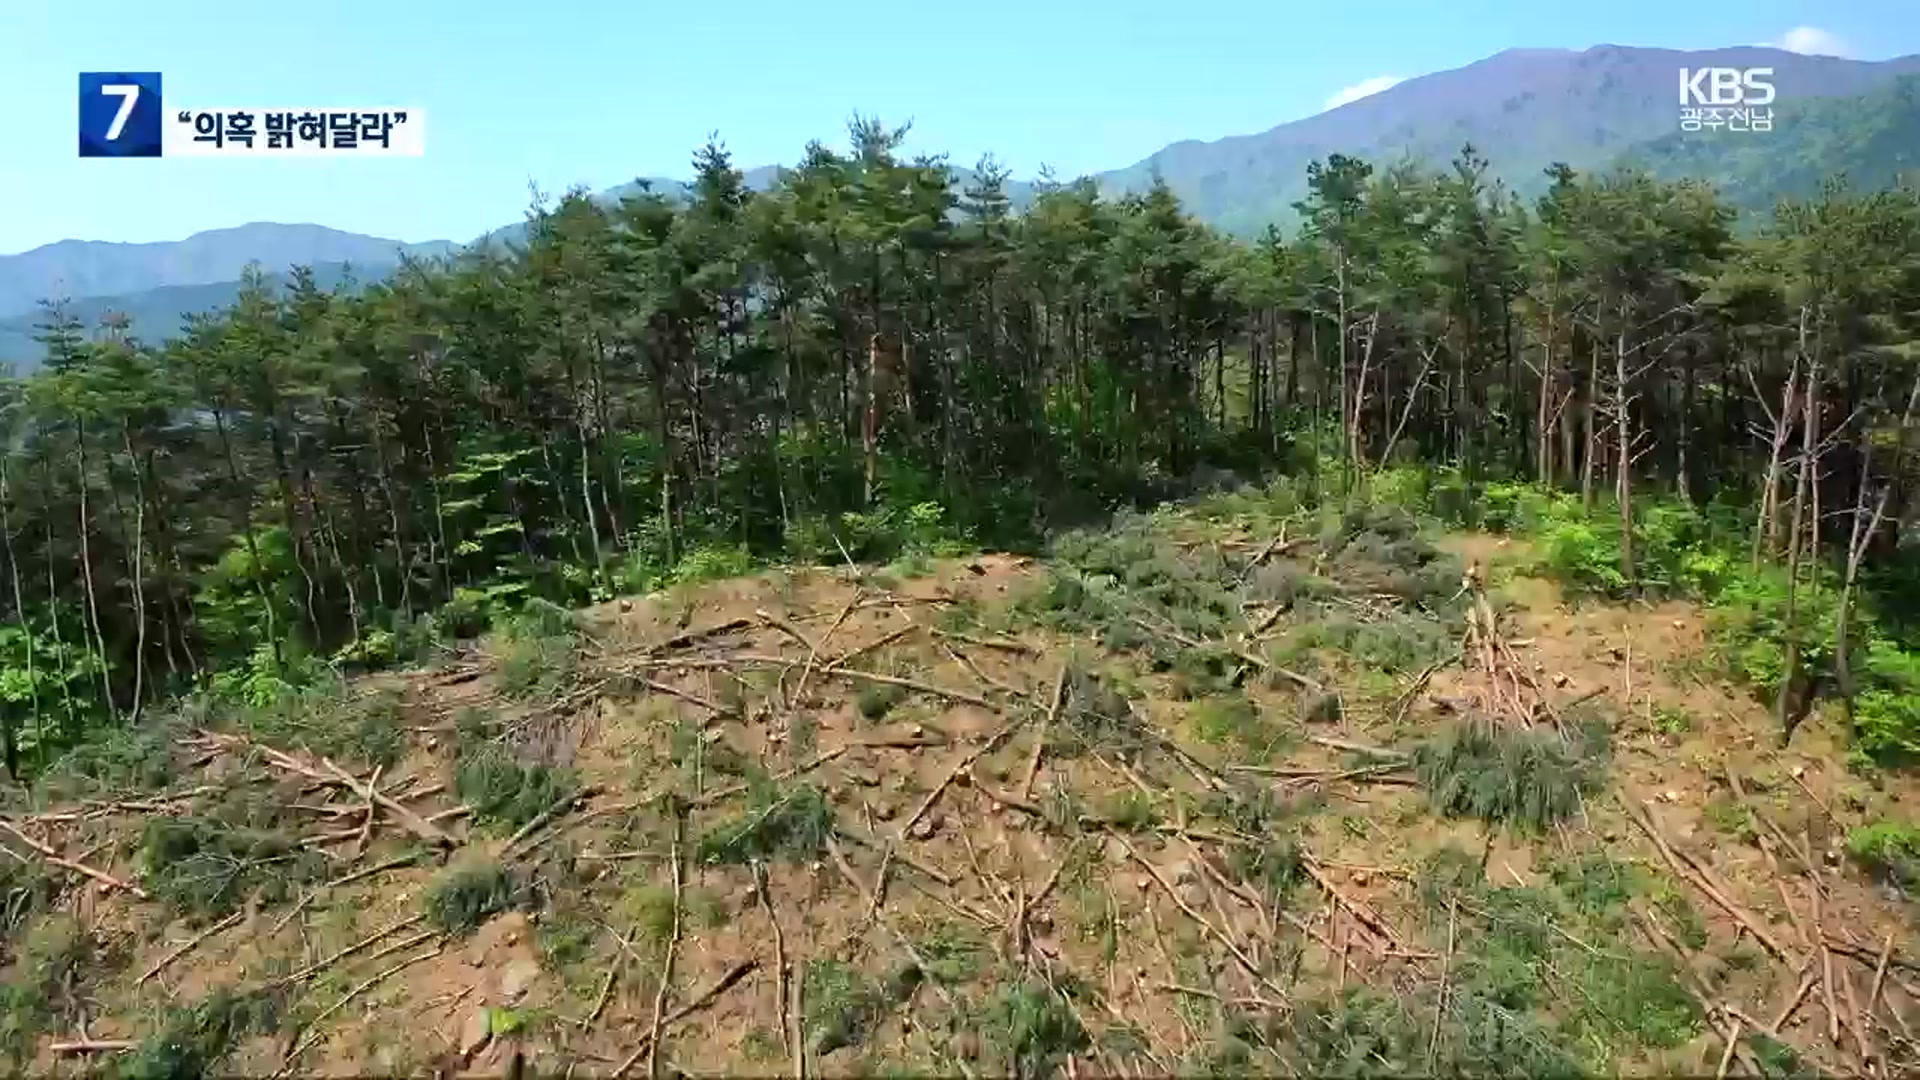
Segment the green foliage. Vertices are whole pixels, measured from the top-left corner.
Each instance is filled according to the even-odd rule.
[[[222,988],[189,1006],[169,1006],[158,1029],[141,1041],[133,1051],[112,1061],[109,1074],[117,1080],[198,1080],[213,1073],[222,1060],[245,1036],[272,1033],[283,1015],[284,1003],[271,993]]]
[[[767,785],[756,785],[750,792],[750,806],[734,818],[709,828],[698,840],[695,857],[702,863],[740,865],[756,860],[782,859],[798,865],[818,858],[833,827],[832,809],[818,788],[802,784],[783,792]]]
[[[214,697],[208,703],[209,720],[217,725],[237,729],[258,740],[281,748],[299,748],[346,763],[389,766],[395,763],[405,746],[401,696],[396,690],[352,690],[341,681],[328,678],[304,688],[278,687],[263,705]]]
[[[1920,887],[1920,828],[1904,822],[1881,821],[1851,829],[1845,843],[1849,855],[1871,873],[1907,888]]]
[[[54,761],[42,779],[42,788],[53,796],[76,796],[114,790],[154,790],[166,786],[176,773],[172,740],[179,730],[170,722],[156,722],[136,727],[119,726],[105,731],[92,740],[80,743]]]
[[[1749,511],[1717,505],[1699,507],[1655,496],[1636,500],[1634,539],[1636,581],[1628,582],[1621,573],[1620,527],[1616,510],[1602,502],[1590,514],[1577,496],[1521,483],[1490,483],[1452,521],[1527,535],[1535,542],[1539,560],[1534,569],[1579,592],[1618,597],[1631,592],[1660,592],[1696,598],[1709,606],[1710,643],[1719,664],[1732,678],[1770,696],[1785,683],[1789,642],[1798,641],[1804,680],[1831,686],[1835,675],[1834,629],[1840,597],[1836,569],[1821,561],[1805,566],[1789,612],[1787,571],[1769,562],[1755,567],[1750,551],[1755,525]],[[1856,604],[1853,622],[1853,665],[1859,685],[1854,704],[1853,749],[1860,760],[1894,765],[1920,759],[1920,639],[1898,622],[1891,605],[1867,589]],[[1424,510],[1435,504],[1430,494],[1445,475],[1410,468],[1373,487],[1376,498],[1388,493]],[[1900,584],[1882,579],[1882,588]]]
[[[1317,997],[1301,1002],[1283,1022],[1277,1043],[1284,1059],[1300,1074],[1347,1078],[1428,1076],[1427,1053],[1430,1043],[1438,1050],[1435,1066],[1449,1074],[1519,1076],[1572,1080],[1590,1075],[1532,1016],[1507,1009],[1476,994],[1460,994],[1448,1006],[1449,1019],[1437,1043],[1430,1040],[1432,1007],[1417,1001],[1388,997],[1366,988],[1356,988],[1336,997]]]
[[[904,996],[896,996],[897,986],[870,978],[855,968],[833,959],[808,959],[803,968],[803,1025],[811,1053],[818,1058],[841,1048],[861,1046]]]
[[[1909,764],[1920,760],[1920,647],[1906,647],[1870,629],[1865,648],[1864,685],[1854,703],[1854,747],[1868,759],[1891,764]]]
[[[38,1035],[53,1030],[79,1003],[79,986],[96,964],[96,948],[86,929],[70,916],[54,915],[34,923],[10,971],[0,982],[0,1052],[17,1067],[31,1059]]]
[[[512,617],[505,621],[498,636],[498,656],[495,678],[505,696],[522,699],[555,693],[572,675],[577,663],[577,640],[570,628],[555,630],[550,619],[536,615]]]
[[[1025,1078],[1043,1078],[1062,1074],[1067,1058],[1090,1048],[1092,1038],[1057,990],[1031,981],[999,986],[984,1011],[979,1030],[983,1064],[1000,1072]]]
[[[0,717],[15,730],[17,755],[29,762],[44,764],[66,748],[84,744],[89,736],[99,737],[103,712],[92,694],[103,669],[98,657],[73,641],[56,638],[51,631],[52,619],[65,619],[67,627],[78,627],[79,621],[74,611],[29,612],[29,619],[0,626]]]
[[[1235,759],[1244,763],[1260,763],[1271,759],[1293,740],[1293,733],[1262,714],[1252,701],[1237,692],[1203,699],[1190,706],[1187,716],[1187,729],[1200,741],[1233,749]]]
[[[262,710],[276,709],[307,690],[323,683],[330,675],[324,665],[313,657],[296,654],[290,657],[276,656],[272,646],[264,643],[254,647],[243,662],[215,673],[210,682],[210,693],[216,701]]]
[[[457,936],[468,936],[495,916],[508,911],[518,903],[523,891],[521,884],[506,868],[495,862],[477,861],[450,866],[435,877],[424,895],[425,912],[429,923],[446,933]]]
[[[266,904],[289,899],[294,888],[326,871],[322,856],[300,845],[296,835],[273,827],[279,809],[264,798],[238,790],[206,815],[150,817],[144,829],[140,854],[141,875],[149,891],[172,911],[196,922],[213,921],[234,911],[251,895]]]
[[[1485,718],[1470,716],[1415,747],[1414,767],[1434,806],[1447,815],[1476,817],[1494,823],[1505,823],[1525,831],[1539,831],[1576,813],[1583,793],[1594,791],[1603,783],[1608,754],[1604,727],[1589,724],[1581,733],[1582,739],[1570,744],[1553,731],[1515,730]]]
[[[674,585],[689,585],[744,576],[752,571],[754,561],[746,549],[737,546],[707,545],[692,550],[676,564],[667,576],[668,583]]]
[[[905,689],[891,684],[869,683],[864,685],[857,691],[855,703],[857,710],[862,717],[870,721],[879,721],[896,705],[906,698]]]
[[[975,546],[965,529],[952,522],[946,506],[932,499],[905,503],[891,496],[869,511],[845,511],[831,517],[816,515],[798,518],[786,531],[785,546],[793,556],[810,563],[838,563],[844,555],[859,562],[878,563],[904,558],[938,558],[959,556]],[[920,486],[916,479],[906,486]]]
[[[1458,645],[1443,624],[1432,620],[1397,615],[1368,622],[1342,616],[1304,623],[1291,630],[1280,644],[1275,655],[1289,661],[1320,649],[1344,656],[1355,663],[1389,673],[1417,672]]]
[[[522,763],[506,748],[492,742],[461,751],[456,765],[455,789],[463,803],[472,809],[473,820],[479,825],[496,827],[511,832],[530,821],[576,791],[579,783],[572,771],[541,763]]]
[[[311,272],[248,273],[230,303],[181,327],[93,328],[61,303],[35,317],[45,363],[27,378],[0,380],[0,498],[14,579],[0,643],[0,743],[10,768],[28,770],[203,678],[223,701],[263,710],[322,681],[320,667],[368,669],[406,662],[439,634],[472,638],[541,602],[566,607],[744,572],[783,552],[816,562],[899,560],[908,571],[976,545],[1017,548],[1118,511],[1118,533],[1061,539],[1061,566],[1033,615],[1175,665],[1180,640],[1216,642],[1243,628],[1242,599],[1379,602],[1448,619],[1458,570],[1418,534],[1428,518],[1532,530],[1551,569],[1584,591],[1738,593],[1745,578],[1744,520],[1658,498],[1632,506],[1635,581],[1622,579],[1613,510],[1514,482],[1593,460],[1543,460],[1533,403],[1581,412],[1596,401],[1579,362],[1624,347],[1639,367],[1628,386],[1599,388],[1646,404],[1628,420],[1703,431],[1684,459],[1671,439],[1642,439],[1632,480],[1647,493],[1676,489],[1680,471],[1726,505],[1748,504],[1770,448],[1751,438],[1741,369],[1774,401],[1797,311],[1820,313],[1809,339],[1850,420],[1823,433],[1836,461],[1890,441],[1916,307],[1909,255],[1920,235],[1920,198],[1906,188],[1856,197],[1838,186],[1781,209],[1763,236],[1735,241],[1727,208],[1704,186],[1553,168],[1521,206],[1470,149],[1441,170],[1332,156],[1309,167],[1298,230],[1245,245],[1196,222],[1162,182],[1113,198],[1096,185],[1041,183],[1017,214],[1003,174],[976,171],[961,191],[939,157],[906,157],[903,131],[860,117],[845,148],[810,147],[801,166],[751,190],[719,146],[705,148],[685,196],[539,199],[516,243],[410,264],[370,287]],[[1319,566],[1250,573],[1242,551],[1182,542],[1138,509],[1194,493],[1255,536],[1315,518]],[[1822,675],[1822,603],[1789,620],[1771,599],[1728,636],[1739,669],[1763,678],[1782,639],[1804,643]],[[1891,759],[1917,741],[1898,686],[1875,674],[1860,694],[1858,749]],[[1327,353],[1328,311],[1349,313],[1334,335],[1365,340],[1363,403],[1336,419],[1312,351]],[[509,636],[502,671],[510,691],[536,697],[567,677],[572,657],[538,633]],[[1416,663],[1423,641],[1378,641],[1352,631],[1375,671]],[[1880,604],[1863,603],[1862,638],[1920,650]],[[1840,508],[1827,501],[1809,576],[1827,582]],[[1194,697],[1219,691],[1213,657],[1182,675]],[[1867,582],[1900,560],[1879,545],[1870,552]],[[900,365],[869,369],[862,338]],[[1288,474],[1261,490],[1241,482],[1267,470]],[[1882,104],[1907,115],[1913,83]],[[1877,487],[1900,454],[1874,454]]]
[[[1431,933],[1452,932],[1458,941],[1474,943],[1455,952],[1460,1023],[1467,1046],[1473,1046],[1475,1029],[1484,1024],[1498,1032],[1504,1019],[1520,1019],[1568,1057],[1548,1070],[1562,1075],[1610,1072],[1621,1056],[1640,1048],[1671,1048],[1685,1044],[1704,1027],[1698,1004],[1667,956],[1629,947],[1628,901],[1644,887],[1632,869],[1595,854],[1547,865],[1549,885],[1500,887],[1488,881],[1475,857],[1457,848],[1444,848],[1429,859],[1419,874],[1419,894]]]

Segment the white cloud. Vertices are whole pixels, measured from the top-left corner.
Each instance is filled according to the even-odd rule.
[[[1844,57],[1851,56],[1849,47],[1839,36],[1828,30],[1810,26],[1799,26],[1788,31],[1778,40],[1769,44],[1774,47],[1805,55]]]
[[[1404,80],[1397,76],[1383,75],[1369,78],[1340,90],[1326,100],[1325,108],[1330,110],[1391,88]]]

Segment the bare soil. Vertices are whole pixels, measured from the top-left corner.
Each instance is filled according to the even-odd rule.
[[[1232,1061],[1228,1043],[1251,1048],[1245,1070],[1274,1074],[1303,1036],[1280,1019],[1361,991],[1410,1004],[1412,1061],[1359,1047],[1359,1067],[1419,1074],[1481,972],[1459,899],[1437,909],[1424,892],[1436,851],[1458,849],[1478,860],[1481,896],[1551,888],[1581,858],[1633,867],[1649,885],[1623,903],[1618,940],[1585,940],[1574,923],[1545,925],[1584,953],[1660,957],[1701,1015],[1678,1044],[1573,1047],[1583,1060],[1620,1073],[1742,1075],[1762,1067],[1751,1034],[1770,1030],[1810,1068],[1894,1075],[1914,1067],[1920,976],[1912,901],[1845,862],[1845,830],[1913,806],[1912,779],[1849,774],[1830,724],[1816,719],[1780,750],[1765,708],[1712,674],[1704,614],[1686,603],[1573,606],[1507,541],[1468,535],[1441,546],[1485,573],[1517,671],[1457,662],[1381,675],[1324,654],[1304,673],[1260,652],[1295,620],[1252,603],[1225,648],[1258,658],[1225,694],[1194,693],[1137,647],[1034,617],[1019,601],[1047,589],[1049,564],[1000,554],[933,563],[918,577],[803,568],[623,600],[580,612],[576,655],[558,683],[515,696],[500,681],[511,643],[479,644],[436,668],[367,678],[357,690],[401,693],[405,749],[380,773],[343,760],[344,783],[317,754],[252,733],[185,734],[177,756],[194,768],[117,806],[76,802],[9,814],[8,854],[59,879],[55,913],[75,918],[102,958],[33,1052],[36,1071],[78,1072],[146,1050],[168,1014],[221,992],[277,988],[282,1015],[226,1045],[221,1074],[504,1074],[519,1066],[570,1075],[872,1073],[1150,1075]],[[1572,816],[1536,833],[1438,813],[1401,751],[1463,715],[1498,712],[1502,693],[1545,703],[1530,722],[1580,706],[1599,710],[1613,731],[1607,783]],[[221,920],[175,918],[143,888],[143,829],[242,784],[271,793],[297,851],[320,852],[326,871]],[[526,830],[474,824],[455,765],[475,716],[520,759],[572,772],[584,792]],[[1177,520],[1166,534],[1184,551],[1329,575],[1313,543],[1279,546],[1273,533]],[[452,868],[499,866],[517,883],[516,899],[464,934],[428,919],[427,897]],[[1576,972],[1551,971],[1538,1012],[1547,1024],[1602,1007]],[[823,797],[829,830],[756,839],[806,789]],[[1287,840],[1293,883],[1270,890],[1258,866]],[[1224,735],[1217,715],[1223,695],[1251,706]],[[1329,720],[1294,674],[1341,699]],[[1265,836],[1236,807],[1269,808]],[[370,782],[392,801],[368,813]],[[1158,647],[1184,632],[1154,624]],[[130,887],[79,876],[77,863]],[[31,960],[9,944],[16,977]]]

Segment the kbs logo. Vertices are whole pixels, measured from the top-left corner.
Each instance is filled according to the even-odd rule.
[[[1721,68],[1679,69],[1680,106],[1767,106],[1775,100],[1775,89],[1770,80],[1774,69],[1765,67],[1745,69]]]
[[[1770,106],[1777,94],[1771,80],[1773,68],[1679,68],[1680,126],[1682,131],[1695,132],[1703,130],[1745,132],[1769,132],[1773,130],[1774,114]]]

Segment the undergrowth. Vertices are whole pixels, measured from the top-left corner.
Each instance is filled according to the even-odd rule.
[[[1574,594],[1622,600],[1632,594],[1694,598],[1708,608],[1712,651],[1721,671],[1768,701],[1787,683],[1789,642],[1799,643],[1801,670],[1795,681],[1831,693],[1836,685],[1835,630],[1840,590],[1839,549],[1831,540],[1807,559],[1789,614],[1789,579],[1782,565],[1754,558],[1755,520],[1747,503],[1692,504],[1656,495],[1635,498],[1633,520],[1634,581],[1624,577],[1618,509],[1601,499],[1589,510],[1577,495],[1526,483],[1498,482],[1467,487],[1456,471],[1409,468],[1390,471],[1374,481],[1373,495],[1450,525],[1525,536],[1533,540],[1538,562],[1530,569],[1556,580]],[[1857,683],[1850,740],[1856,765],[1898,766],[1920,762],[1920,621],[1909,614],[1920,591],[1920,568],[1910,548],[1902,547],[1893,563],[1863,573],[1852,619],[1852,666]]]
[[[578,780],[572,770],[541,763],[526,763],[516,759],[511,749],[490,741],[462,751],[455,769],[455,791],[470,809],[475,824],[512,831],[529,822],[578,790]]]
[[[210,1074],[239,1042],[250,1035],[273,1033],[284,1015],[285,1003],[277,995],[263,991],[243,991],[223,987],[190,1005],[168,1007],[158,1028],[130,1052],[114,1060],[108,1074],[116,1080],[197,1080]]]
[[[1577,739],[1564,739],[1556,731],[1519,729],[1485,717],[1473,716],[1451,725],[1413,748],[1414,768],[1434,807],[1449,816],[1473,817],[1536,833],[1578,812],[1583,794],[1598,790],[1604,782],[1608,754],[1605,725],[1595,722],[1579,728]]]
[[[448,867],[435,877],[424,896],[425,912],[430,923],[444,932],[456,936],[471,934],[490,919],[515,907],[523,894],[522,885],[509,870],[496,862],[477,861]]]
[[[824,795],[815,787],[802,783],[783,792],[770,785],[757,785],[751,790],[748,808],[704,832],[697,841],[695,859],[706,864],[744,865],[756,860],[778,859],[797,864],[813,861],[823,853],[826,841],[833,829],[833,813]]]
[[[268,904],[287,900],[300,884],[315,879],[327,870],[322,855],[299,844],[297,837],[277,827],[280,809],[268,794],[238,788],[202,814],[149,817],[143,833],[140,854],[141,876],[150,892],[173,912],[195,922],[218,919],[237,909],[249,896]]]

